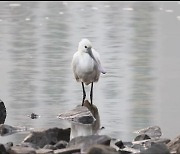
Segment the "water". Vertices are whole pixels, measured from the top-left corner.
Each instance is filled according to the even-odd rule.
[[[92,43],[94,48],[100,53],[103,65],[106,69],[107,75],[101,75],[99,82],[94,85],[94,103],[98,107],[101,118],[101,125],[106,128],[100,134],[106,134],[113,137],[125,140],[131,140],[134,136],[133,131],[139,129],[153,125],[159,125],[163,132],[164,137],[175,138],[180,132],[180,126],[178,119],[180,105],[179,101],[180,97],[179,93],[180,89],[180,63],[179,59],[180,37],[180,7],[179,2],[11,2],[0,2],[0,93],[0,97],[5,103],[8,115],[7,114],[6,124],[17,126],[24,126],[37,129],[56,127],[66,128],[70,126],[68,122],[57,119],[58,114],[68,110],[72,109],[77,105],[81,104],[82,96],[81,84],[76,82],[73,76],[71,65],[72,55],[76,52],[79,41],[83,38],[88,38]],[[28,132],[22,133],[0,138],[0,143],[5,143],[11,141],[18,143],[26,136]],[[39,114],[41,117],[35,120],[28,117],[33,112]],[[88,93],[90,88],[86,87]],[[86,97],[89,99],[89,92]]]

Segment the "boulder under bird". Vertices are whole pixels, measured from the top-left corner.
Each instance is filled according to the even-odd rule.
[[[92,43],[87,39],[83,39],[79,42],[78,51],[75,53],[74,53],[72,61],[72,67],[75,78],[77,82],[81,82],[82,83],[83,95],[82,106],[83,106],[85,98],[86,98],[86,94],[84,86],[84,84],[89,85],[91,82],[90,98],[91,104],[92,106],[93,94],[93,82],[97,82],[99,79],[100,73],[101,73],[105,74],[106,72],[102,66],[101,65],[99,53],[92,48]]]

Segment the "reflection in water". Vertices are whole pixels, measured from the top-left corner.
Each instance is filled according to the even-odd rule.
[[[134,35],[132,37],[132,47],[131,51],[132,57],[131,66],[130,66],[132,70],[132,92],[130,98],[130,100],[132,108],[132,115],[133,117],[131,123],[133,125],[133,129],[137,129],[146,127],[147,125],[151,125],[151,118],[153,113],[152,106],[153,106],[152,102],[154,101],[152,95],[154,83],[153,85],[153,68],[152,64],[154,56],[153,53],[154,48],[153,47],[155,43],[154,40],[154,27],[155,17],[154,19],[155,10],[154,5],[151,3],[141,3],[141,5],[137,5],[135,2],[134,9],[136,10],[133,15],[132,20],[133,21],[131,26],[133,27],[134,31],[133,30]]]
[[[99,82],[94,85],[94,103],[98,107],[102,124],[105,128],[102,133],[118,138],[129,140],[132,136],[131,132],[135,130],[153,124],[156,119],[153,117],[155,105],[154,100],[154,82],[157,76],[154,72],[157,66],[153,65],[156,54],[155,40],[157,40],[155,33],[158,29],[157,19],[158,11],[163,12],[159,8],[159,3],[149,2],[76,2],[20,2],[16,3],[6,2],[1,2],[0,9],[0,52],[1,86],[0,88],[1,98],[6,104],[8,114],[6,124],[38,128],[46,128],[55,126],[64,127],[69,127],[70,125],[56,118],[57,114],[73,108],[81,103],[82,93],[80,86],[73,77],[71,66],[72,55],[76,52],[78,42],[83,38],[88,38],[92,43],[95,48],[100,54],[103,65],[108,73],[101,76]],[[27,134],[22,134],[1,139],[2,142],[13,140],[19,141]],[[35,120],[29,119],[27,115],[33,112],[41,116]]]

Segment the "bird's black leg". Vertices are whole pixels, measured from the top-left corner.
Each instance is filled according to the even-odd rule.
[[[91,106],[93,103],[92,104],[93,95],[93,83],[92,81],[90,94]]]
[[[84,101],[86,97],[86,94],[83,82],[82,81],[83,94],[82,107],[84,105]]]

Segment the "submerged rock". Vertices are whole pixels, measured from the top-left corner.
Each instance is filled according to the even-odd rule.
[[[48,144],[52,144],[53,145],[57,143],[58,141],[63,140],[69,142],[70,138],[70,128],[65,129],[61,129],[56,127],[55,128],[51,128],[46,130],[38,131],[34,131],[29,134],[24,140],[23,142],[28,142],[36,145],[40,147],[41,148]]]
[[[0,135],[2,136],[6,135],[10,135],[18,132],[27,131],[27,128],[25,127],[17,127],[4,124],[0,124]]]
[[[3,101],[1,99],[0,102],[0,124],[4,124],[6,117],[6,109]]]

